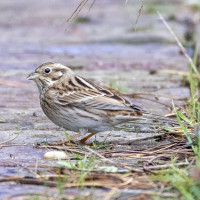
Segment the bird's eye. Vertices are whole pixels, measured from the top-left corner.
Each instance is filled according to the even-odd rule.
[[[45,73],[49,73],[51,71],[50,68],[45,68],[44,72],[45,70]]]

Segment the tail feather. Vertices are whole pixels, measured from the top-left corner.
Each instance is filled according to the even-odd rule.
[[[143,117],[144,117],[150,120],[153,120],[164,123],[167,123],[171,125],[175,125],[179,126],[179,123],[175,120],[177,119],[170,119],[166,117],[159,115],[147,112],[146,111],[143,115]]]
[[[135,110],[136,110],[141,113],[142,113],[142,115],[145,119],[154,120],[160,122],[162,122],[167,123],[171,125],[175,125],[180,126],[180,124],[174,119],[170,119],[166,117],[156,114],[155,114],[148,112],[140,107],[135,105],[130,106]],[[182,122],[185,124],[189,125],[188,123]]]

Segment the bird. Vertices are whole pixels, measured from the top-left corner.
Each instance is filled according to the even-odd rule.
[[[88,139],[99,132],[113,130],[116,125],[134,120],[150,114],[156,118],[161,120],[166,118],[148,112],[138,106],[133,104],[119,94],[114,93],[106,87],[102,87],[95,83],[80,76],[75,74],[73,70],[63,64],[51,62],[47,62],[36,68],[27,78],[29,80],[33,80],[38,87],[41,107],[46,116],[55,124],[67,130],[77,132],[83,129],[88,131],[90,134],[79,141],[81,144],[85,144]]]

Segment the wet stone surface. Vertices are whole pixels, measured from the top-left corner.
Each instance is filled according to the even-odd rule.
[[[163,115],[171,113],[171,104],[172,98],[176,105],[183,106],[190,93],[188,88],[184,86],[182,77],[162,72],[162,70],[170,70],[187,71],[188,62],[181,53],[173,39],[155,13],[150,12],[152,8],[149,3],[145,8],[139,19],[136,32],[134,32],[134,25],[140,6],[136,1],[129,1],[126,6],[123,1],[105,0],[97,1],[83,22],[79,18],[69,24],[66,21],[80,1],[44,0],[36,2],[32,0],[1,0],[0,5],[0,30],[1,34],[0,41],[0,84],[5,81],[25,83],[25,86],[18,86],[0,85],[0,146],[6,144],[0,150],[0,177],[13,176],[17,174],[30,175],[29,170],[25,169],[26,163],[34,167],[36,163],[43,164],[56,165],[58,161],[47,161],[43,159],[43,154],[49,150],[32,148],[34,143],[46,141],[56,141],[66,139],[64,131],[49,121],[40,108],[37,88],[34,83],[26,80],[27,75],[44,62],[51,61],[58,62],[68,65],[80,75],[103,85],[111,86],[127,96],[129,100],[151,112]],[[146,141],[129,145],[117,145],[117,141],[127,141],[134,138],[156,135],[160,133],[155,126],[135,124],[132,132],[116,131],[100,133],[96,134],[96,139],[99,143],[106,139],[106,143],[114,144],[113,149],[138,149],[155,145],[159,143],[154,140]],[[50,194],[58,190],[50,191],[44,186],[19,185],[15,183],[5,182],[0,184],[0,199],[22,192],[21,188],[28,193],[40,192]],[[172,2],[167,5],[159,3],[163,10],[163,14],[168,18],[174,14],[174,10],[180,10],[176,17],[188,17],[191,12],[182,1]],[[180,39],[184,42],[184,34],[188,27],[183,23],[175,20],[169,22]],[[138,159],[123,159],[124,163],[137,164]],[[86,7],[80,15],[84,17],[87,12]],[[4,141],[11,139],[16,136],[14,140],[3,144]],[[121,159],[113,158],[117,162],[121,162]],[[89,191],[82,195],[87,197]],[[95,141],[93,136],[89,142]],[[101,191],[97,188],[96,195]],[[69,132],[69,136],[75,133]],[[72,190],[67,192],[76,193]],[[155,70],[160,70],[158,74]]]

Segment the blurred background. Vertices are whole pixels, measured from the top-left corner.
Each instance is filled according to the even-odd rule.
[[[173,68],[175,64],[178,69],[184,69],[183,62],[178,50],[176,43],[157,16],[156,12],[159,10],[171,26],[173,30],[183,43],[188,47],[193,47],[195,33],[198,33],[199,7],[198,1],[186,0],[151,0],[147,1],[131,0],[127,1],[123,0],[108,0],[95,1],[94,5],[90,7],[93,1],[88,1],[81,11],[68,22],[67,21],[79,4],[80,0],[69,1],[59,0],[43,0],[39,1],[29,0],[0,0],[0,7],[1,12],[0,23],[1,36],[0,40],[1,46],[1,70],[16,69],[25,69],[30,70],[47,61],[57,61],[65,64],[92,70],[99,69],[114,69],[118,70],[143,69]]]

